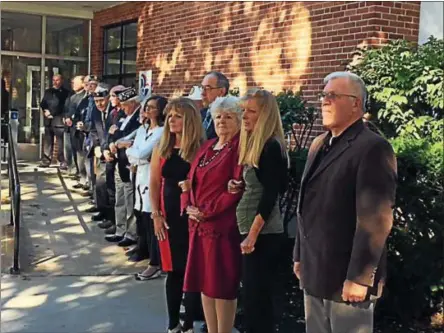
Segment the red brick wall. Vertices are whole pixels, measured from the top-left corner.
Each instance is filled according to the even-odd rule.
[[[204,73],[210,70],[222,71],[230,79],[232,87],[239,87],[243,93],[247,87],[258,86],[277,92],[286,89],[302,89],[305,99],[317,103],[316,96],[322,89],[322,79],[330,72],[341,70],[352,60],[355,49],[360,45],[381,45],[389,39],[404,38],[416,42],[418,38],[420,2],[372,2],[364,1],[354,2],[329,2],[131,2],[96,13],[93,21],[92,72],[102,75],[102,60],[103,26],[126,20],[137,19],[139,31],[137,65],[138,70],[153,70],[154,92],[168,96],[188,92],[191,86],[199,83]]]

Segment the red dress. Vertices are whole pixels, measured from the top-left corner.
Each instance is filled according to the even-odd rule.
[[[182,209],[189,205],[197,207],[205,215],[205,221],[199,223],[189,219],[189,250],[185,275],[184,292],[201,292],[207,296],[213,298],[232,300],[237,298],[241,272],[241,265],[240,236],[236,221],[236,207],[243,193],[233,194],[228,193],[227,186],[230,179],[241,179],[241,168],[238,164],[238,149],[239,137],[235,136],[227,146],[218,153],[212,150],[218,139],[209,140],[202,146],[191,166],[189,177],[192,183],[192,191],[182,194]],[[198,165],[204,160],[212,160],[209,164],[202,166]]]

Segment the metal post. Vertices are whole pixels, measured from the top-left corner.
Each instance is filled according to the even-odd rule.
[[[91,48],[92,42],[91,44],[92,32],[92,22],[93,21],[89,20],[89,25],[88,42],[88,76],[91,72]]]

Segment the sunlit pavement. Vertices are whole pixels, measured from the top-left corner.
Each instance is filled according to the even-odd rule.
[[[1,332],[129,332],[139,332],[150,333],[165,332],[167,318],[164,291],[164,278],[151,281],[139,282],[134,280],[133,274],[147,266],[147,261],[136,264],[128,263],[122,249],[105,241],[103,230],[97,227],[96,222],[91,222],[91,214],[82,212],[88,207],[89,200],[69,190],[75,182],[61,175],[56,168],[42,169],[35,171],[36,165],[20,164],[20,173],[22,188],[22,224],[20,242],[20,254],[21,276],[7,275],[11,266],[11,250],[10,245],[2,259],[1,301]]]

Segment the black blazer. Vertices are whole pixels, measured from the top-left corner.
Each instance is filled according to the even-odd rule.
[[[70,91],[62,87],[59,89],[52,88],[46,89],[40,105],[43,112],[47,108],[53,117],[54,118],[50,119],[44,117],[44,126],[64,127],[63,119],[64,115],[65,100],[70,96]]]
[[[89,138],[90,142],[89,149],[87,149],[87,157],[92,157],[94,152],[95,147],[104,145],[107,137],[106,134],[105,121],[103,112],[99,111],[97,108],[93,108],[92,113],[92,120],[90,124],[85,124],[89,133]],[[90,125],[89,127],[88,129],[88,125]]]
[[[214,125],[214,121],[212,119],[210,125],[208,128],[209,129],[204,129],[205,131],[207,140],[209,140],[217,137],[217,136]],[[208,108],[204,108],[200,110],[202,121],[202,125],[205,119]]]
[[[117,160],[119,172],[120,177],[123,182],[130,182],[130,172],[127,167],[129,164],[128,158],[126,154],[126,149],[118,149],[117,154]],[[140,108],[136,110],[131,119],[125,127],[123,131],[116,131],[114,139],[124,137],[130,134],[134,131],[139,128],[140,124],[139,120],[139,116]]]
[[[298,221],[294,251],[294,262],[300,262],[301,276],[301,287],[314,296],[337,301],[343,301],[341,296],[343,284],[346,279],[370,287],[368,296],[378,294],[378,283],[384,281],[386,273],[386,250],[385,243],[392,227],[396,185],[396,160],[392,147],[385,139],[371,131],[359,120],[345,131],[331,151],[323,158],[317,168],[312,170],[315,159],[322,149],[328,133],[318,136],[311,145],[301,184],[297,213]]]

